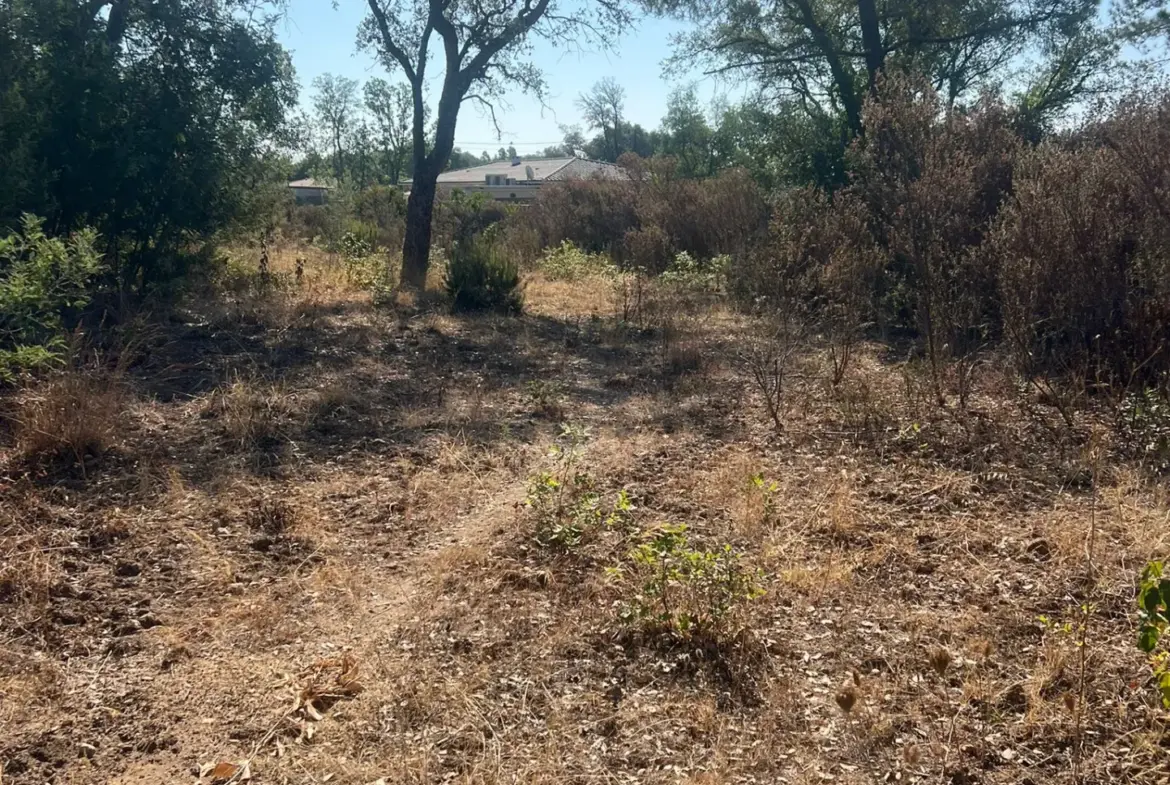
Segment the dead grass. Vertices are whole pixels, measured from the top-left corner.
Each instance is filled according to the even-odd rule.
[[[83,472],[115,444],[118,436],[119,417],[125,404],[125,396],[119,378],[75,370],[60,374],[24,390],[14,402],[11,416],[14,445],[11,456],[18,462],[36,468],[50,466],[78,469]]]
[[[733,352],[755,326],[716,305],[674,302],[680,317],[621,323],[611,283],[529,280],[527,316],[458,318],[411,303],[374,305],[321,256],[310,256],[302,282],[224,312],[222,302],[189,305],[193,315],[131,371],[102,445],[134,460],[89,462],[82,479],[59,467],[29,474],[9,459],[0,478],[0,765],[7,783],[179,782],[207,763],[248,761],[257,782],[529,783],[832,782],[1070,783],[1074,719],[1065,700],[1076,681],[1076,625],[1083,600],[1094,603],[1085,722],[1085,781],[1163,782],[1167,773],[1165,720],[1148,689],[1148,667],[1133,646],[1133,579],[1145,559],[1170,549],[1170,496],[1164,484],[1114,461],[1098,489],[1096,583],[1087,582],[1083,551],[1092,502],[1075,439],[1048,428],[988,371],[964,416],[924,399],[915,371],[877,345],[860,345],[843,382],[832,386],[821,346],[801,346],[778,433]],[[649,528],[685,522],[697,546],[732,546],[761,576],[764,595],[741,606],[722,638],[646,634],[620,615],[636,586],[611,577]],[[604,506],[625,489],[634,507],[619,525],[587,524],[579,546],[552,549],[536,542],[525,501],[533,476],[556,464],[548,452],[565,420],[587,429],[579,468]],[[42,406],[39,432],[59,425],[48,387],[21,391],[8,406]],[[44,450],[93,455],[80,418]],[[85,407],[102,385],[83,375],[52,395]],[[363,688],[349,691],[322,675],[350,661]],[[15,430],[6,455],[25,454]]]

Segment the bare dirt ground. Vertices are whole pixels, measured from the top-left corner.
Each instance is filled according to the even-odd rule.
[[[213,307],[194,302],[145,330],[121,373],[89,377],[88,398],[114,401],[107,449],[69,465],[28,461],[11,426],[0,440],[0,783],[678,783],[933,782],[956,783],[1165,782],[1170,778],[1170,738],[1135,641],[1134,579],[1147,559],[1170,548],[1170,502],[1165,485],[1124,463],[1087,414],[1073,431],[990,363],[981,368],[970,414],[934,407],[895,349],[864,345],[842,385],[832,387],[816,342],[801,349],[785,398],[784,433],[776,433],[738,356],[759,326],[717,304],[648,330],[620,323],[609,283],[530,281],[524,317],[458,317],[407,305],[380,305],[314,266],[305,284],[262,297],[242,291]],[[695,543],[733,547],[761,576],[762,597],[745,602],[719,637],[684,639],[649,633],[621,619],[631,588],[612,572],[653,525],[686,522]],[[541,545],[524,501],[565,421],[586,430],[579,463],[605,500],[625,488],[634,506],[628,527],[587,530],[571,548]],[[4,402],[14,422],[51,392],[33,387]]]

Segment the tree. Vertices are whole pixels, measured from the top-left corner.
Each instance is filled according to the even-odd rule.
[[[349,145],[348,167],[354,186],[359,189],[366,188],[377,183],[379,179],[377,169],[377,154],[373,132],[364,118],[355,125],[349,135]]]
[[[766,189],[812,185],[832,191],[847,183],[845,155],[851,135],[841,115],[811,114],[794,99],[786,99],[771,107],[751,102],[727,108],[722,112],[713,135],[714,154],[722,165],[745,168]]]
[[[459,110],[465,101],[473,100],[491,109],[507,83],[515,85],[541,96],[544,85],[540,72],[524,58],[533,35],[565,46],[585,38],[607,46],[632,21],[621,0],[478,0],[464,3],[453,0],[367,0],[370,12],[362,27],[359,41],[376,49],[387,68],[402,70],[412,93],[413,180],[408,204],[401,279],[404,286],[422,289],[428,269],[437,179],[452,153]],[[437,35],[442,51],[443,72],[433,133],[427,134],[425,91],[431,42]]]
[[[713,133],[699,104],[695,88],[690,86],[673,91],[668,99],[667,112],[662,122],[665,152],[678,158],[679,174],[685,177],[696,177],[713,175],[717,167]]]
[[[710,72],[746,77],[759,83],[769,97],[796,100],[811,116],[842,115],[853,137],[862,134],[862,103],[867,95],[873,95],[878,76],[884,69],[925,72],[949,106],[1009,77],[1012,69],[1030,54],[1047,55],[1050,66],[1031,69],[1035,77],[1021,94],[1040,96],[1066,107],[1068,94],[1078,95],[1088,87],[1095,60],[1069,56],[1069,50],[1092,50],[1098,0],[885,0],[742,0],[713,4],[695,0],[645,0],[649,6],[661,12],[689,17],[699,23],[695,32],[685,37],[674,59],[679,62],[702,62]]]
[[[251,217],[247,212],[262,203],[250,197],[284,176],[270,151],[290,146],[285,118],[297,98],[290,59],[275,38],[276,13],[241,14],[242,0],[0,0],[0,147],[0,226],[13,227],[25,211],[43,216],[47,233],[64,234],[88,224],[99,230],[108,267],[128,289],[160,285],[183,272],[183,251],[195,240]]]
[[[1121,28],[1122,35],[1126,41],[1140,44],[1159,38],[1170,38],[1170,0],[1116,0],[1112,5],[1112,11]]]
[[[578,125],[560,127],[563,139],[562,144],[546,147],[541,154],[544,158],[575,157],[578,151],[584,151],[587,143]]]
[[[590,92],[579,95],[577,103],[587,127],[600,130],[606,142],[606,155],[600,156],[610,161],[616,161],[623,151],[621,144],[621,134],[626,91],[611,77],[607,77],[594,84]]]
[[[411,150],[411,123],[412,101],[410,87],[401,83],[392,85],[382,79],[372,78],[364,86],[364,103],[374,122],[377,141],[380,147],[385,169],[391,185],[397,185],[407,166]]]
[[[333,155],[333,163],[334,175],[339,181],[344,179],[345,160],[344,155],[344,142],[350,131],[350,122],[357,108],[356,98],[358,83],[354,80],[326,73],[313,79],[313,86],[316,92],[312,100],[314,109],[321,125],[328,136]]]

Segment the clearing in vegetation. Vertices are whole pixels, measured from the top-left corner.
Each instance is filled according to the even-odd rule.
[[[981,362],[964,409],[937,406],[931,370],[898,348],[859,341],[843,359],[840,346],[732,311],[713,293],[593,268],[580,275],[526,275],[524,315],[458,315],[356,288],[326,255],[299,248],[271,254],[273,284],[189,303],[165,323],[141,323],[111,372],[63,371],[8,398],[0,461],[0,770],[3,783],[301,783],[1166,782],[1168,740],[1137,633],[1135,582],[1144,564],[1170,547],[1170,499],[1165,485],[1118,457],[1122,447],[1088,409],[1071,428],[1038,391],[1018,387],[1005,362]]]

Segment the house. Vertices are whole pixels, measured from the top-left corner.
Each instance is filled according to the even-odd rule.
[[[568,180],[597,178],[629,180],[627,172],[617,165],[575,157],[549,158],[517,158],[443,173],[438,176],[438,187],[441,192],[460,190],[471,193],[478,192],[485,193],[497,200],[523,202],[534,200],[545,183]]]
[[[329,186],[312,178],[307,178],[287,183],[297,204],[324,204],[327,198]]]

